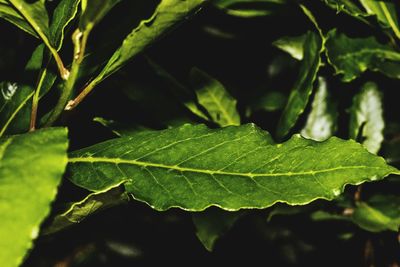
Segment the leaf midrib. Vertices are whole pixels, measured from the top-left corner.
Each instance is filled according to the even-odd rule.
[[[384,169],[386,168],[361,165],[347,166],[340,166],[336,167],[317,170],[313,170],[297,172],[268,173],[250,173],[230,172],[219,170],[211,170],[195,168],[183,167],[176,165],[169,165],[158,163],[116,158],[92,157],[72,157],[68,159],[70,164],[77,163],[110,163],[118,165],[119,164],[126,164],[139,166],[144,167],[150,167],[159,168],[178,171],[181,172],[190,172],[206,174],[211,175],[218,175],[237,176],[253,178],[256,177],[267,177],[290,176],[313,175],[321,173],[332,172],[341,170],[352,169]]]

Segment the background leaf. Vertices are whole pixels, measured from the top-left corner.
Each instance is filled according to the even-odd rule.
[[[0,138],[0,190],[1,194],[0,211],[0,248],[0,265],[6,267],[15,267],[20,265],[25,255],[32,245],[32,241],[38,236],[40,225],[49,212],[51,203],[54,199],[65,168],[67,163],[67,148],[68,142],[66,129],[60,128],[50,128],[23,135]]]
[[[382,142],[384,139],[383,132],[385,124],[384,124],[382,104],[382,95],[376,84],[372,82],[369,82],[364,85],[359,93],[354,97],[350,115],[350,139],[358,140],[372,153],[377,154],[380,149]]]

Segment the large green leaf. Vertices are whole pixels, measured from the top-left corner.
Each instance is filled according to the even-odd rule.
[[[383,137],[384,124],[382,102],[382,96],[376,84],[372,82],[369,82],[364,85],[359,93],[354,97],[350,115],[350,138],[361,141],[366,148],[372,153],[376,154],[380,149],[384,136]]]
[[[65,30],[69,23],[73,20],[77,13],[80,0],[61,0],[54,11],[52,20],[50,24],[50,33],[51,39],[54,45],[58,51],[61,47],[64,39],[64,34]]]
[[[237,102],[226,90],[224,86],[221,83],[204,72],[196,68],[193,68],[190,74],[192,84],[197,96],[197,99],[200,105],[205,108],[205,109],[211,117],[212,121],[222,127],[232,125],[240,125],[240,116],[236,108]]]
[[[400,54],[394,49],[391,46],[379,43],[374,37],[360,38],[351,38],[334,30],[328,32],[326,46],[328,59],[332,66],[335,68],[336,74],[342,74],[342,81],[349,82],[361,75],[365,70],[379,71],[388,76],[394,78],[400,78]]]
[[[39,37],[36,32],[32,27],[16,9],[11,6],[8,0],[0,0],[0,17],[6,20],[15,25],[26,32],[37,38],[39,38]]]
[[[134,198],[147,203],[156,210],[165,210],[173,206],[192,211],[200,211],[210,206],[217,206],[227,210],[237,210],[243,208],[265,208],[277,202],[284,202],[294,205],[306,204],[318,198],[332,199],[339,195],[345,184],[359,184],[366,181],[380,179],[391,173],[399,173],[396,169],[387,165],[383,159],[369,153],[359,144],[351,140],[347,141],[336,138],[332,138],[324,142],[318,142],[306,139],[296,135],[284,144],[273,145],[269,134],[250,124],[237,127],[233,126],[213,130],[201,125],[197,126],[187,125],[162,131],[149,131],[111,140],[71,153],[69,161],[69,177],[73,183],[94,192],[100,191],[126,179],[125,188]]]
[[[0,138],[0,196],[0,266],[7,267],[15,267],[20,265],[25,255],[32,245],[32,241],[38,236],[40,225],[50,211],[50,204],[54,199],[65,168],[67,164],[67,148],[68,142],[66,128],[50,128],[27,134]]]
[[[335,103],[330,98],[326,79],[322,77],[318,77],[318,87],[313,100],[312,105],[312,109],[307,119],[305,127],[302,129],[301,134],[304,137],[312,139],[318,141],[322,141],[327,139],[333,135],[336,129],[337,112]]]
[[[98,76],[93,80],[89,86],[93,87],[118,70],[134,57],[159,38],[166,32],[172,28],[178,23],[184,21],[192,13],[198,10],[205,0],[162,0],[152,16],[148,19],[144,20],[126,37],[121,46],[113,55]]]
[[[308,32],[305,39],[304,46],[304,57],[301,64],[299,75],[291,92],[287,103],[279,122],[277,130],[277,135],[281,138],[287,135],[297,121],[299,117],[303,112],[307,105],[308,101],[313,89],[314,82],[321,64],[321,59],[320,55],[323,49],[321,37],[313,32]]]
[[[376,15],[379,22],[386,27],[391,28],[397,37],[400,38],[400,31],[399,27],[397,14],[396,7],[395,3],[387,0],[359,0],[364,7],[367,13],[372,15]]]

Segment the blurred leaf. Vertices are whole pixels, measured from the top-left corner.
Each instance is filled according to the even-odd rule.
[[[44,229],[44,234],[51,234],[57,232],[73,225],[81,222],[89,216],[97,212],[128,202],[129,198],[121,185],[123,182],[120,184],[115,186],[98,192],[89,194],[87,197],[80,201],[72,203],[63,213],[56,215],[50,225]]]
[[[235,16],[246,18],[250,18],[270,15],[275,13],[283,8],[286,3],[287,5],[288,0],[216,0],[212,2],[215,6],[222,10],[226,13],[230,15]]]
[[[304,55],[304,44],[306,40],[307,36],[306,34],[294,37],[285,36],[273,42],[272,44],[278,48],[288,53],[294,58],[298,60],[302,60]]]
[[[383,110],[382,105],[382,96],[376,84],[372,82],[367,82],[362,88],[360,92],[354,97],[350,115],[350,138],[360,141],[372,154],[377,154],[380,149],[382,142],[384,138],[383,134],[384,126]]]
[[[320,54],[323,50],[322,43],[322,39],[316,34],[312,32],[308,32],[304,44],[304,57],[301,63],[299,75],[291,92],[287,103],[280,119],[277,129],[277,135],[280,139],[286,136],[293,127],[306,107],[310,96],[312,92],[315,79],[316,79],[317,73],[321,65],[321,59]]]
[[[202,212],[196,213],[192,215],[194,225],[195,225],[197,237],[208,251],[213,251],[216,241],[220,238],[231,229],[236,222],[243,214],[243,212],[229,212],[215,208],[211,208]]]
[[[296,135],[283,144],[274,145],[269,134],[251,125],[233,126],[217,129],[208,129],[208,127],[187,125],[162,131],[148,131],[114,139],[71,153],[69,160],[69,179],[76,185],[94,192],[98,192],[127,180],[124,188],[136,199],[146,203],[156,210],[165,210],[175,206],[190,211],[201,211],[210,206],[215,206],[232,211],[244,208],[266,208],[278,202],[283,202],[293,205],[303,205],[319,198],[331,200],[340,194],[345,184],[357,184],[382,178],[391,173],[400,173],[397,169],[387,165],[383,159],[369,153],[359,144],[351,140],[345,141],[334,137],[324,142],[315,142]]]
[[[270,112],[281,110],[284,108],[287,101],[287,97],[282,93],[278,91],[270,91],[272,92],[268,92],[264,95],[256,99],[256,100],[249,108],[248,113],[252,113],[256,111],[262,110]]]
[[[342,74],[342,81],[349,82],[357,78],[366,70],[379,71],[392,78],[400,78],[400,54],[390,46],[381,44],[373,37],[361,38],[350,38],[334,29],[328,33],[326,45],[328,60],[335,69],[336,74]],[[387,72],[387,64],[391,64],[391,69],[394,65],[397,68]]]
[[[221,83],[204,72],[194,67],[191,71],[190,76],[191,82],[197,96],[198,101],[201,106],[204,107],[210,116],[211,120],[220,126],[223,127],[231,125],[240,125],[240,116],[237,110],[237,101],[229,94]]]
[[[326,79],[323,77],[318,77],[318,85],[317,90],[314,97],[312,105],[312,109],[310,113],[307,118],[306,124],[302,130],[301,135],[306,138],[312,139],[318,141],[323,141],[327,139],[333,135],[336,129],[337,121],[337,113],[336,106],[332,99],[330,98]]]
[[[0,209],[0,267],[16,267],[20,265],[28,251],[32,246],[32,241],[37,238],[41,222],[45,219],[50,210],[50,204],[55,199],[58,187],[67,164],[67,155],[66,151],[68,145],[67,130],[63,128],[48,128],[27,134],[0,138],[0,190],[1,194]]]

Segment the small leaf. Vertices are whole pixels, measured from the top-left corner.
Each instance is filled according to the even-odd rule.
[[[362,88],[359,94],[354,97],[350,115],[350,138],[355,140],[362,141],[363,145],[373,154],[377,154],[380,149],[383,139],[384,122],[382,104],[382,96],[376,84],[372,82],[367,82]]]
[[[220,126],[223,127],[231,125],[240,125],[240,116],[236,108],[237,102],[233,97],[229,94],[221,83],[204,72],[196,68],[193,68],[190,74],[192,85],[195,90],[199,104],[207,111],[213,121]]]
[[[394,78],[400,78],[400,53],[399,53],[389,45],[380,44],[374,37],[360,38],[351,38],[334,30],[328,32],[326,46],[329,63],[335,68],[336,74],[342,74],[342,81],[349,82],[357,78],[366,70],[379,71],[388,76]]]
[[[384,27],[391,28],[397,37],[400,38],[400,31],[399,27],[396,7],[394,2],[383,0],[359,0],[365,9],[367,13],[372,15],[376,15],[378,20]]]
[[[44,234],[51,234],[57,232],[73,225],[81,222],[89,216],[97,212],[125,203],[129,201],[129,197],[124,191],[120,184],[114,187],[108,188],[103,191],[92,193],[82,200],[71,204],[66,211],[56,216],[55,217],[50,225],[44,229]]]
[[[57,6],[54,11],[52,20],[50,26],[50,33],[51,39],[53,43],[57,50],[60,50],[62,43],[64,39],[64,34],[65,30],[68,25],[75,17],[78,11],[78,7],[81,0],[61,0]]]
[[[336,129],[337,111],[335,105],[330,98],[328,89],[326,79],[322,77],[318,77],[318,87],[316,92],[314,98],[312,105],[312,109],[307,119],[305,127],[302,129],[301,134],[303,137],[311,139],[318,141],[323,141],[327,139],[333,135]]]
[[[244,208],[266,208],[277,202],[283,202],[293,205],[303,205],[319,198],[332,199],[339,195],[345,184],[357,184],[382,178],[391,173],[399,173],[395,168],[388,166],[382,158],[371,154],[359,144],[351,140],[346,141],[333,137],[323,143],[302,138],[296,135],[283,144],[274,145],[269,135],[253,125],[233,126],[217,129],[209,129],[203,126],[186,125],[181,127],[160,131],[149,131],[111,140],[71,153],[69,161],[70,180],[77,185],[91,191],[97,192],[126,180],[125,189],[136,199],[147,203],[156,210],[165,210],[175,206],[190,211],[200,211],[210,206],[216,206],[226,210],[236,210]]]
[[[32,246],[32,242],[38,235],[41,222],[45,219],[50,210],[50,205],[56,196],[57,190],[67,163],[67,148],[68,142],[66,128],[49,128],[22,135],[0,138],[0,193],[1,197],[0,204],[0,266],[7,267],[18,267],[22,262],[24,257]]]
[[[0,96],[0,136],[7,134],[25,133],[29,128],[31,108],[32,106],[32,99],[34,92],[34,88],[28,85],[10,82],[0,83],[0,89],[2,93]],[[39,45],[35,50],[25,68],[25,74],[28,76],[39,74],[40,68],[41,70],[44,54],[44,45]],[[50,89],[53,85],[56,79],[56,74],[45,68],[40,77],[43,81],[40,85],[40,97],[44,96]]]
[[[122,44],[109,60],[106,65],[100,73],[88,86],[93,87],[117,71],[135,56],[141,52],[148,46],[158,39],[166,32],[182,21],[186,20],[190,14],[196,12],[205,1],[206,0],[162,0],[152,16],[148,19],[141,21],[139,25],[126,37]]]
[[[196,228],[196,234],[198,238],[206,249],[211,252],[214,248],[216,241],[227,232],[231,229],[236,222],[243,214],[243,212],[229,212],[214,208],[211,208],[199,213],[194,213],[192,217],[193,218],[193,222]]]
[[[277,130],[277,134],[279,138],[282,138],[288,134],[297,121],[299,117],[304,111],[307,105],[310,96],[312,92],[315,79],[316,79],[317,73],[321,65],[321,59],[320,55],[323,49],[322,40],[319,35],[312,32],[307,32],[304,44],[304,57],[301,64],[299,75],[291,92],[287,103],[279,122]]]
[[[302,60],[304,55],[304,44],[306,40],[307,36],[306,34],[294,37],[285,36],[273,42],[273,45],[282,50],[288,53],[294,58],[298,60]]]

